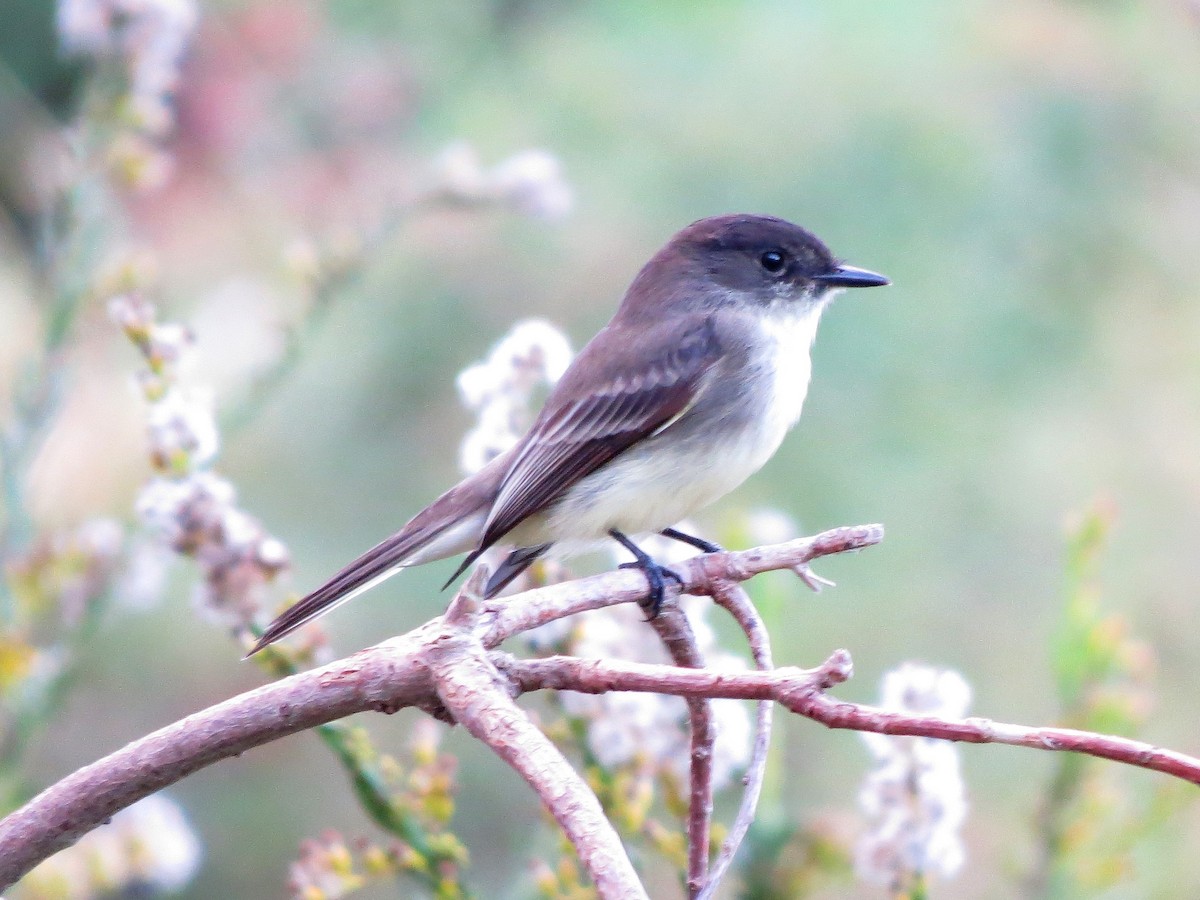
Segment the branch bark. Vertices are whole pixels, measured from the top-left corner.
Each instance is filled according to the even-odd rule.
[[[424,654],[443,632],[443,619],[435,619],[409,633],[330,664],[274,682],[197,713],[135,741],[54,784],[0,822],[0,892],[44,859],[70,845],[125,807],[217,761],[236,756],[270,741],[363,711],[393,712],[408,705],[430,710],[442,706]],[[642,599],[646,594],[645,578],[635,571],[619,571],[548,587],[483,605],[472,617],[482,646],[491,648],[520,631],[582,610]],[[702,594],[712,574],[739,581],[759,572],[796,566],[821,556],[870,546],[883,538],[880,525],[834,529],[814,537],[756,549],[697,558],[676,567],[684,579],[684,589]]]
[[[605,816],[598,798],[550,740],[514,705],[510,682],[501,677],[473,630],[477,599],[486,582],[486,569],[479,567],[445,615],[446,628],[424,655],[438,694],[449,715],[514,769],[532,787],[567,835],[601,897],[648,898],[613,826]]]
[[[515,633],[580,610],[641,599],[647,588],[639,572],[619,571],[478,605],[466,590],[442,618],[342,660],[277,681],[218,704],[157,731],[64,778],[0,822],[0,890],[4,890],[43,859],[79,839],[118,810],[213,763],[290,734],[361,711],[393,712],[405,706],[448,712],[520,770],[568,832],[604,897],[641,896],[627,858],[594,800],[578,778],[510,700],[522,691],[550,688],[589,692],[616,690],[652,691],[694,698],[723,697],[771,701],[830,727],[1085,753],[1157,771],[1200,785],[1200,759],[1129,739],[1058,728],[1035,728],[974,718],[952,720],[901,714],[830,698],[825,691],[851,677],[850,654],[840,650],[817,669],[780,668],[768,671],[735,672],[558,657],[523,661],[490,649]],[[721,584],[742,581],[769,569],[792,569],[820,556],[868,546],[883,537],[878,525],[834,530],[812,538],[752,550],[708,555],[676,566],[688,592],[722,596]]]
[[[810,670],[782,667],[769,672],[699,672],[676,669],[666,678],[660,667],[629,663],[556,657],[521,662],[509,670],[523,691],[550,688],[590,692],[617,690],[651,691],[666,694],[775,701],[790,711],[833,728],[897,735],[922,736],[957,742],[1002,744],[1054,751],[1077,752],[1167,774],[1200,786],[1200,758],[1132,739],[1059,727],[1034,727],[1000,722],[980,717],[953,719],[902,714],[865,704],[838,701],[823,692],[849,679],[853,667],[848,651],[838,650],[820,667]]]
[[[689,712],[691,752],[689,813],[687,829],[688,843],[687,889],[689,898],[697,897],[707,880],[710,837],[713,808],[713,762],[715,726],[710,700],[704,697],[688,697],[687,702]],[[703,669],[705,664],[686,616],[677,604],[669,603],[651,623],[676,666]]]
[[[711,900],[724,877],[754,819],[765,777],[773,717],[773,705],[770,701],[762,700],[757,703],[755,734],[751,758],[743,779],[745,788],[741,805],[725,840],[708,873],[707,881],[695,900]],[[718,580],[713,583],[712,599],[735,619],[747,637],[755,664],[760,670],[768,671],[774,668],[768,633],[762,620],[746,592],[739,584]]]

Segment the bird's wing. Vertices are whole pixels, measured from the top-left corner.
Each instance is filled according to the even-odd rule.
[[[583,353],[595,353],[606,362],[593,368],[603,376],[598,385],[581,380],[552,396],[522,445],[502,483],[474,557],[530,516],[546,508],[570,487],[636,443],[666,427],[687,411],[702,391],[706,377],[720,355],[711,317],[698,317],[672,337],[669,349],[647,359],[646,345],[660,347],[662,341],[615,332],[604,336],[604,346],[590,345]],[[581,356],[573,369],[586,372],[587,361]]]

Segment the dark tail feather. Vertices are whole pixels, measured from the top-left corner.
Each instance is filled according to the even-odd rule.
[[[280,615],[267,628],[248,655],[253,654],[369,587],[403,565],[418,564],[460,553],[477,544],[480,536],[471,530],[477,527],[481,535],[487,512],[494,502],[502,480],[520,444],[494,459],[479,472],[456,485],[419,513],[396,534],[371,549],[342,569],[327,582]],[[478,554],[471,554],[468,563]]]
[[[486,548],[479,548],[469,552],[453,573],[442,586],[441,590],[444,591],[460,576],[482,555]]]
[[[345,602],[399,566],[444,529],[439,528],[435,531],[422,530],[414,533],[405,529],[382,542],[343,568],[327,582],[286,610],[270,623],[247,656],[251,656],[341,603]]]

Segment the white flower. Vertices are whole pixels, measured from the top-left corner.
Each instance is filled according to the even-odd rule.
[[[59,38],[65,51],[74,54],[98,55],[111,50],[113,38],[113,19],[115,11],[113,3],[97,0],[59,0],[56,12],[56,22]]]
[[[137,332],[142,334],[154,326],[155,310],[153,306],[136,294],[123,294],[112,298],[107,305],[107,309],[110,319],[128,333]]]
[[[143,389],[149,401],[148,426],[151,458],[163,474],[147,483],[137,496],[136,507],[140,519],[162,542],[177,553],[194,558],[204,577],[194,593],[202,612],[224,625],[242,626],[256,618],[262,604],[264,587],[289,563],[287,550],[282,542],[268,534],[260,522],[237,506],[233,484],[207,470],[219,450],[219,437],[210,392],[182,389],[172,366],[192,340],[190,331],[178,325],[155,322],[153,307],[131,296],[110,303],[110,313],[146,358]],[[149,574],[142,596],[158,594],[162,566],[151,566],[140,574]]]
[[[553,387],[571,362],[572,354],[568,341],[559,330],[543,320],[526,320],[517,324],[493,349],[486,360],[469,367],[458,376],[457,385],[464,404],[477,414],[477,425],[465,436],[460,448],[460,468],[471,475],[516,444],[532,419],[531,402],[535,391],[541,386]]]
[[[432,168],[436,184],[442,190],[454,198],[477,200],[484,192],[484,176],[481,164],[474,149],[466,141],[456,141],[448,146],[434,159]]]
[[[235,491],[229,482],[211,473],[197,473],[182,479],[157,478],[148,483],[139,494],[137,508],[141,519],[176,551],[194,558],[205,576],[193,594],[199,612],[219,624],[238,626],[253,620],[259,611],[263,587],[288,565],[288,554],[282,542],[268,534],[258,520],[234,505]]]
[[[181,61],[196,23],[197,9],[193,0],[58,0],[56,22],[62,47],[67,53],[94,57],[117,56],[122,61],[129,80],[129,103],[143,131],[156,135],[163,135],[171,128],[172,118],[168,104],[170,95],[177,86]]]
[[[114,594],[115,601],[124,609],[134,612],[145,612],[157,606],[162,599],[170,566],[174,558],[168,546],[164,542],[143,537],[134,542],[127,557],[127,561]]]
[[[152,352],[155,358],[167,364],[175,364],[183,357],[185,353],[194,343],[194,336],[191,330],[187,327],[177,323],[155,323],[150,330],[149,336]]]
[[[123,546],[125,538],[124,528],[113,518],[99,517],[88,520],[80,525],[75,532],[74,540],[89,559],[99,560],[107,564],[112,562],[119,554]]]
[[[187,469],[202,468],[214,460],[219,450],[219,438],[211,392],[195,390],[185,391],[175,388],[168,391],[159,399],[151,404],[148,415],[148,431],[151,456],[160,468],[169,469],[176,467],[176,460],[182,457]]]
[[[528,319],[517,323],[491,354],[493,363],[503,364],[507,361],[516,372],[525,374],[536,382],[543,380],[553,386],[564,373],[574,357],[569,342],[560,330],[547,321],[539,319]]]
[[[183,479],[154,478],[143,487],[136,500],[136,511],[141,520],[166,542],[177,547],[202,540],[205,534],[214,530],[224,512],[235,500],[235,490],[230,482],[211,473],[195,473]]]
[[[588,746],[606,768],[620,766],[640,759],[685,781],[691,763],[687,705],[682,698],[651,693],[616,691],[597,695],[562,692],[561,702],[568,715],[588,720]],[[585,658],[616,658],[668,665],[671,661],[657,634],[644,623],[642,612],[629,604],[585,613],[574,618],[578,637],[571,652]],[[752,740],[751,721],[745,705],[737,700],[714,700],[712,704],[716,735],[713,762],[713,789],[723,789],[749,762]],[[713,606],[707,598],[684,596],[679,599],[709,669],[741,670],[746,666],[742,658],[716,648],[714,633],[704,614]]]
[[[490,173],[491,188],[499,197],[527,215],[549,219],[560,218],[570,211],[573,200],[572,192],[565,179],[559,160],[547,152],[539,150],[526,150],[501,162]]]
[[[569,212],[573,201],[572,192],[564,177],[560,161],[550,153],[540,150],[526,150],[513,155],[489,170],[485,170],[473,148],[465,142],[456,142],[448,147],[434,162],[435,188],[449,199],[464,203],[502,203],[530,216],[549,219],[558,218]]]
[[[959,832],[966,815],[965,789],[960,774],[957,748],[952,742],[922,737],[896,737],[864,732],[861,736],[875,758],[875,768],[869,772],[859,793],[859,803],[872,825],[859,842],[856,857],[856,870],[864,880],[896,887],[906,884],[909,879],[933,873],[950,878],[962,866],[964,852]],[[959,719],[966,714],[970,699],[970,687],[957,672],[908,663],[884,676],[881,708],[913,714]]]

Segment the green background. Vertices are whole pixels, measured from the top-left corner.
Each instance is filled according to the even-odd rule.
[[[757,585],[779,663],[813,666],[838,646],[852,651],[857,673],[839,696],[873,700],[881,674],[908,659],[959,669],[974,687],[974,714],[1036,725],[1056,719],[1050,644],[1061,615],[1064,522],[1099,498],[1116,506],[1118,524],[1102,570],[1106,604],[1155,648],[1159,674],[1145,739],[1195,751],[1200,511],[1200,15],[1194,3],[936,0],[910,2],[394,3],[337,3],[208,3],[181,82],[175,177],[163,190],[132,200],[124,240],[154,254],[163,316],[194,322],[200,339],[194,382],[215,384],[221,406],[273,352],[277,326],[300,316],[300,293],[284,259],[298,234],[326,240],[363,227],[452,140],[467,139],[489,163],[529,146],[557,154],[576,193],[572,215],[552,224],[501,212],[441,212],[413,219],[369,259],[363,277],[343,293],[294,375],[250,427],[228,437],[219,468],[239,486],[241,502],[292,550],[294,590],[304,591],[397,526],[457,477],[455,449],[470,420],[457,401],[453,379],[523,315],[548,317],[581,345],[608,317],[637,268],[680,226],[705,215],[742,210],[780,215],[812,228],[846,261],[888,274],[892,288],[843,296],[826,316],[814,352],[814,380],[802,422],[771,463],[732,497],[697,518],[714,534],[735,535],[743,510],[766,505],[789,513],[806,533],[842,524],[885,522],[883,546],[817,567],[840,585],[817,596],[780,574]],[[115,621],[88,648],[81,685],[36,749],[34,782],[46,783],[124,742],[262,679],[222,632],[199,620],[188,604],[191,568],[182,565],[161,607]],[[206,845],[207,861],[189,897],[276,897],[299,841],[327,827],[372,834],[333,761],[313,736],[296,736],[198,774],[174,788]],[[97,307],[81,320],[68,409],[33,472],[37,513],[50,526],[102,511],[125,518],[145,476],[140,402],[126,386],[134,356]],[[995,747],[962,749],[970,803],[965,871],[934,896],[1009,897],[1034,853],[1031,823],[1054,760],[1049,754]],[[486,896],[520,896],[527,868],[537,804],[514,775],[455,732],[446,746],[462,755],[459,832],[473,852],[470,877]],[[781,716],[777,742],[779,777],[767,814],[852,821],[867,754],[857,737]],[[327,620],[336,647],[345,652],[416,625],[442,609],[448,562],[393,579]],[[1200,889],[1195,808],[1139,848],[1134,880],[1104,897],[1189,897]],[[35,318],[14,225],[0,248],[3,384],[31,343]],[[409,715],[369,721],[383,749],[401,746]],[[1132,772],[1118,779],[1136,797],[1158,781]],[[826,896],[879,896],[875,890],[838,883]],[[16,68],[37,89],[37,65]]]

